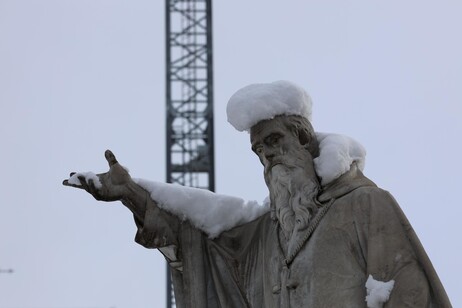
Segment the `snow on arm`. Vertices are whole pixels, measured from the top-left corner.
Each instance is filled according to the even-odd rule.
[[[383,304],[387,302],[394,286],[395,281],[391,280],[387,282],[384,282],[376,280],[370,274],[368,278],[365,285],[367,291],[367,295],[365,299],[367,303],[367,308],[382,308]]]
[[[261,206],[255,201],[246,202],[240,198],[224,195],[216,194],[207,190],[157,182],[154,182],[141,179],[134,179],[135,182],[151,194],[151,198],[157,202],[159,207],[175,215],[183,220],[189,220],[192,225],[208,234],[209,238],[215,238],[222,232],[244,223],[249,222],[261,216],[269,210],[269,206]]]
[[[89,182],[89,180],[93,180],[94,184],[97,189],[99,189],[103,186],[102,185],[97,175],[92,172],[81,172],[73,174],[68,180],[68,183],[73,185],[80,186],[81,186],[81,183],[79,179],[77,178],[83,176],[87,184]]]
[[[344,135],[323,133],[316,132],[316,135],[319,142],[320,154],[314,161],[316,172],[322,179],[322,185],[326,185],[350,170],[351,165],[353,162],[357,163],[358,167],[361,171],[364,170],[366,150],[362,145],[353,139]]]

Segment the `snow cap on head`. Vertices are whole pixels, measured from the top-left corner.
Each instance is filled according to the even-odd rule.
[[[271,119],[279,115],[298,115],[306,118],[311,121],[312,102],[310,97],[303,88],[291,82],[282,80],[271,83],[257,84],[249,85],[237,91],[230,99],[227,106],[227,112],[228,122],[239,131],[250,130],[251,127],[263,120]]]

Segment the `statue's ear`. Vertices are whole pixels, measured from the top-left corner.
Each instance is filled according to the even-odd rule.
[[[311,154],[313,158],[318,157],[319,155],[319,144],[314,134],[312,135],[307,131],[303,129],[300,129],[298,133],[299,140],[300,144],[304,146]]]
[[[308,132],[302,129],[299,129],[298,131],[298,135],[299,141],[301,145],[306,145],[310,143],[311,141],[311,137],[308,133]]]

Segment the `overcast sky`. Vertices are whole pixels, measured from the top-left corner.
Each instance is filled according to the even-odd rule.
[[[135,177],[161,181],[165,180],[165,73],[164,0],[78,0],[0,0],[0,158],[2,173],[0,180],[0,269],[14,268],[14,274],[0,274],[0,308],[144,308],[165,306],[165,263],[158,251],[145,249],[133,242],[135,227],[130,212],[119,203],[98,203],[87,194],[60,185],[70,171],[107,171],[103,150],[111,149]],[[225,109],[228,98],[238,89],[250,83],[288,79],[306,88],[314,100],[313,123],[315,130],[347,134],[360,141],[368,151],[365,174],[395,196],[421,239],[455,307],[462,307],[460,284],[462,249],[459,226],[462,211],[460,195],[462,114],[462,44],[460,39],[462,26],[462,1],[348,1],[342,0],[316,1],[234,0],[213,2],[215,90],[216,184],[217,192],[261,201],[267,194],[259,163],[250,150],[248,134],[235,131],[226,121]]]

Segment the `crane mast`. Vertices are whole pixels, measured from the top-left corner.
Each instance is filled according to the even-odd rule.
[[[166,129],[166,169],[167,182],[214,191],[214,150],[213,95],[212,13],[211,0],[166,0]],[[170,269],[167,264],[167,308],[176,307]]]

